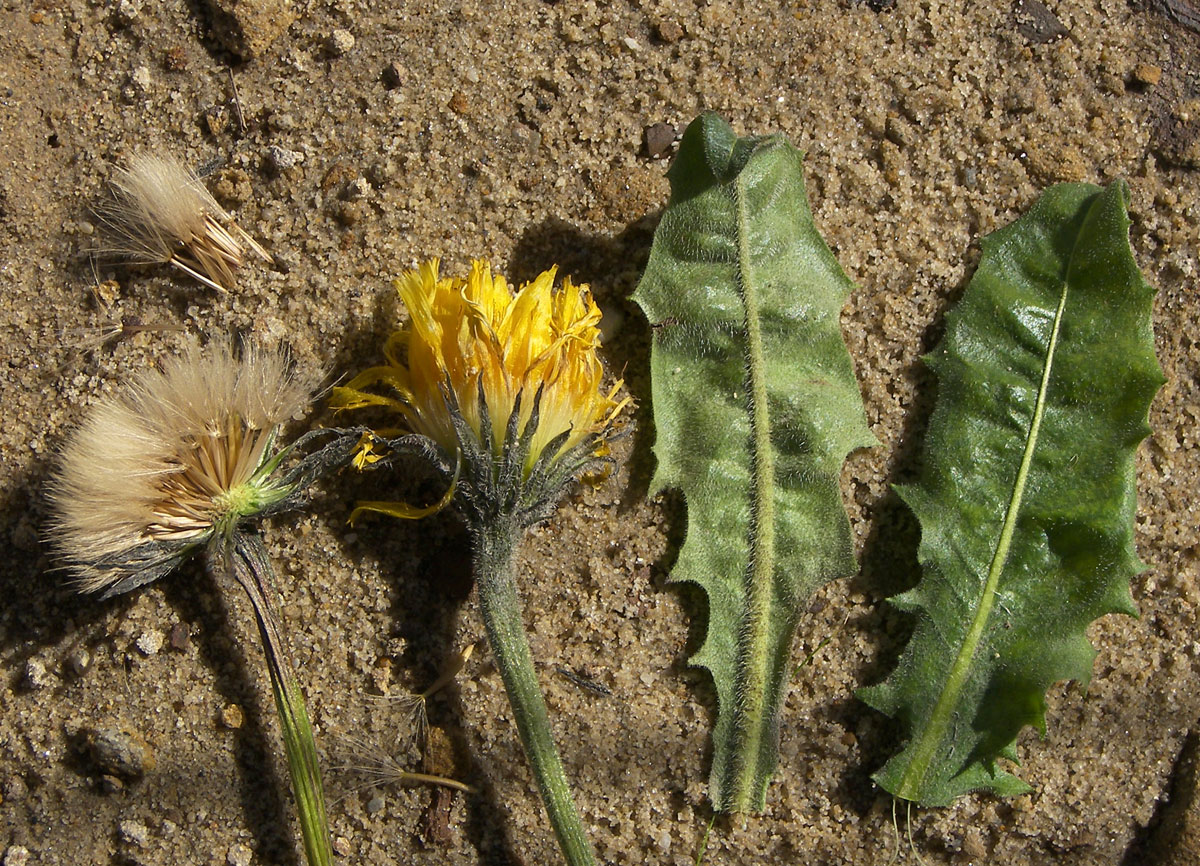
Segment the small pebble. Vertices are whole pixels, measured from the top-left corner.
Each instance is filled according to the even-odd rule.
[[[229,113],[224,106],[211,106],[204,111],[204,118],[205,126],[209,133],[214,136],[222,134],[229,127]]]
[[[140,17],[141,5],[133,0],[120,0],[116,8],[116,16],[121,23],[128,25],[134,22]]]
[[[512,129],[512,138],[517,145],[524,148],[530,155],[534,154],[540,149],[542,142],[542,137],[540,132],[521,123],[515,123]]]
[[[684,34],[681,26],[677,23],[673,21],[667,20],[658,23],[656,27],[656,36],[663,42],[669,44],[673,43],[682,38]]]
[[[142,848],[146,847],[149,841],[149,829],[143,824],[139,822],[131,820],[125,820],[120,822],[118,828],[118,832],[122,840]]]
[[[187,69],[187,55],[183,47],[177,45],[166,51],[163,56],[163,65],[166,70],[172,72],[181,72]]]
[[[252,852],[247,846],[240,844],[235,844],[229,848],[226,858],[227,866],[250,866],[252,859]]]
[[[153,630],[144,633],[137,638],[135,645],[139,652],[148,657],[156,656],[164,644],[164,636],[159,630]]]
[[[103,774],[130,779],[142,777],[147,771],[154,769],[156,762],[150,746],[137,734],[112,728],[93,729],[88,732],[88,746],[92,761]]]
[[[672,125],[665,123],[657,123],[644,128],[644,143],[646,152],[651,159],[657,159],[666,156],[670,151],[678,134]]]
[[[366,810],[369,815],[374,815],[382,811],[385,805],[385,799],[381,796],[374,796],[366,805]]]
[[[23,846],[17,845],[11,845],[4,851],[3,866],[27,866],[30,861],[30,853],[28,849]]]
[[[348,857],[352,852],[352,848],[349,841],[346,837],[340,836],[334,839],[332,846],[334,853],[341,857]]]
[[[186,651],[190,646],[190,629],[187,624],[181,622],[172,626],[169,638],[169,644],[172,649],[178,651]]]
[[[19,775],[6,777],[0,790],[3,794],[3,800],[11,802],[22,802],[28,795],[28,787],[23,778]]]
[[[135,67],[130,80],[134,87],[143,92],[149,91],[153,82],[153,78],[150,70],[146,65]]]
[[[23,674],[23,682],[28,689],[39,690],[52,684],[53,680],[51,676],[47,671],[44,663],[37,659],[31,658],[26,661]]]
[[[91,661],[90,651],[83,647],[79,647],[72,651],[67,657],[64,663],[65,669],[72,675],[76,677],[82,677],[90,667]]]
[[[326,41],[327,48],[332,56],[343,56],[351,51],[355,45],[355,39],[352,33],[348,30],[339,28],[332,31]]]
[[[103,792],[110,795],[119,793],[123,791],[125,787],[124,782],[119,778],[112,775],[103,775],[101,778],[101,788]]]
[[[220,715],[220,719],[221,725],[227,729],[234,730],[242,728],[244,724],[244,713],[240,706],[234,703],[230,703],[223,708]]]
[[[469,108],[469,102],[465,94],[461,92],[455,92],[449,101],[448,106],[451,111],[460,115],[466,114]]]
[[[386,66],[383,71],[381,77],[384,84],[388,89],[394,89],[399,87],[404,81],[406,77],[404,67],[394,61]]]
[[[1137,64],[1133,71],[1133,78],[1136,83],[1145,87],[1154,87],[1159,83],[1162,77],[1162,68],[1156,65],[1144,63]]]
[[[297,5],[287,0],[207,0],[214,35],[228,50],[242,58],[260,57],[276,38],[284,32],[298,16]]]
[[[346,185],[342,193],[342,197],[349,201],[360,200],[366,198],[371,192],[371,184],[363,177],[358,177]]]
[[[282,172],[293,168],[304,161],[305,157],[303,152],[286,149],[273,144],[267,150],[267,161],[276,172]]]
[[[634,52],[641,52],[641,46],[633,37],[626,36],[621,39],[622,42],[627,49]]]

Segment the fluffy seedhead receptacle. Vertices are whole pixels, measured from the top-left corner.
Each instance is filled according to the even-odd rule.
[[[275,440],[280,427],[307,407],[318,378],[297,372],[287,352],[246,345],[238,355],[229,341],[217,341],[205,348],[190,342],[182,355],[142,374],[121,391],[99,401],[63,448],[61,467],[48,489],[55,513],[49,536],[80,590],[114,595],[163,576],[186,554],[203,547],[214,533],[234,527],[291,500],[300,485],[277,468],[284,450]]]
[[[97,208],[97,216],[108,227],[112,246],[102,251],[135,264],[170,264],[219,292],[229,292],[235,285],[234,272],[244,263],[248,251],[268,262],[274,261],[268,252],[242,229],[216,201],[196,175],[172,156],[143,152],[131,157],[127,168],[118,168],[112,182],[112,196]]]

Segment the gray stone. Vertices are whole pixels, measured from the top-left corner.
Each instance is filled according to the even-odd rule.
[[[118,834],[123,841],[141,848],[145,848],[149,842],[149,829],[143,824],[137,821],[131,820],[122,820],[118,827]]]
[[[53,684],[53,678],[46,668],[43,662],[35,658],[31,658],[26,661],[23,674],[23,682],[26,687],[32,690],[39,690]]]
[[[11,845],[5,851],[3,861],[3,866],[27,866],[30,861],[30,852],[26,847],[19,845]]]
[[[267,148],[267,161],[275,171],[282,172],[291,169],[305,160],[304,152],[286,149],[275,144]]]
[[[90,730],[87,735],[88,750],[93,763],[103,774],[128,779],[135,779],[154,769],[156,762],[150,746],[137,733],[111,728],[103,728]]]
[[[70,674],[76,677],[82,677],[91,666],[91,655],[87,648],[83,647],[78,647],[71,652],[64,661],[64,667]]]
[[[182,652],[190,648],[190,630],[187,624],[183,623],[176,623],[172,628],[170,633],[169,642],[171,649]]]
[[[677,136],[677,132],[673,126],[666,123],[657,123],[645,128],[644,133],[644,144],[647,155],[653,159],[661,158],[669,154]]]

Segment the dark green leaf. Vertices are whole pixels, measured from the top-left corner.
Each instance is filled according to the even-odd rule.
[[[1084,633],[1090,621],[1109,612],[1135,613],[1128,582],[1142,567],[1132,546],[1136,497],[1133,452],[1148,432],[1148,406],[1163,378],[1154,354],[1150,311],[1154,292],[1143,279],[1128,247],[1127,186],[1119,181],[1104,189],[1082,184],[1059,185],[1047,191],[1025,217],[984,239],[982,261],[963,298],[947,318],[947,336],[927,360],[939,379],[938,403],[931,419],[921,480],[898,491],[920,520],[922,581],[893,603],[917,616],[916,631],[889,680],[859,693],[867,703],[900,720],[909,733],[909,743],[874,778],[895,796],[927,805],[945,805],[964,792],[981,789],[1008,796],[1028,787],[996,765],[998,756],[1015,760],[1014,739],[1025,724],[1044,730],[1045,690],[1057,680],[1089,681],[1094,652]]]

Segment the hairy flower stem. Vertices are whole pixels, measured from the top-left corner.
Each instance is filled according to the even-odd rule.
[[[308,866],[330,866],[333,860],[319,765],[312,729],[301,689],[280,631],[279,619],[273,600],[276,594],[273,571],[260,536],[254,532],[234,531],[229,533],[217,532],[210,543],[208,567],[235,579],[247,594],[255,612],[276,704],[303,837]]]
[[[491,649],[503,679],[526,755],[532,767],[543,801],[566,861],[571,866],[594,866],[595,858],[570,792],[564,770],[553,740],[547,709],[538,683],[530,650],[523,626],[520,606],[514,578],[516,549],[521,530],[514,521],[501,517],[474,528],[474,572],[484,621]]]

